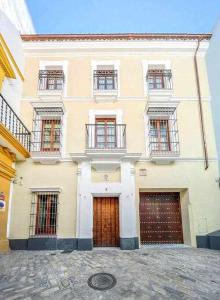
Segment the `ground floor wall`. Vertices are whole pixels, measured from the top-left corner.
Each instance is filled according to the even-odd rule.
[[[7,233],[8,225],[8,221],[10,202],[12,179],[15,175],[15,170],[13,167],[14,156],[7,148],[0,146],[0,198],[1,202],[0,209],[0,252],[7,252],[9,249],[9,243]]]
[[[89,162],[79,164],[69,161],[63,162],[53,165],[44,165],[34,163],[30,160],[16,164],[18,176],[23,177],[23,183],[14,185],[13,201],[12,205],[10,231],[10,244],[13,249],[74,249],[85,250],[92,249],[93,233],[93,214],[92,199],[96,196],[106,197],[111,196],[119,197],[120,205],[120,236],[122,249],[136,248],[140,247],[140,232],[139,205],[141,192],[176,192],[180,193],[181,214],[182,218],[184,244],[193,246],[197,245],[198,236],[204,236],[220,228],[220,190],[216,180],[218,172],[217,162],[211,160],[209,169],[205,171],[203,161],[178,161],[170,165],[158,165],[145,161],[141,161],[135,164],[131,163],[124,163],[120,165],[116,175],[109,171],[100,173],[96,176],[92,170]],[[57,229],[56,237],[38,237],[30,236],[30,219],[32,198],[34,193],[42,190],[46,192],[56,190],[59,194]]]

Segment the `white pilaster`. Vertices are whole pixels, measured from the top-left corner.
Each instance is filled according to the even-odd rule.
[[[136,218],[136,214],[135,191],[135,187],[134,168],[133,164],[130,162],[122,162],[121,165],[121,185],[120,208],[120,237],[123,238],[128,238],[137,237]]]
[[[92,234],[93,214],[93,206],[91,190],[91,163],[86,161],[79,164],[78,175],[77,198],[77,238],[92,238]]]

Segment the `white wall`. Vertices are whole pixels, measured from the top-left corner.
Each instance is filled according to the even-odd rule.
[[[19,69],[22,74],[24,73],[24,54],[23,50],[22,41],[19,33],[15,27],[4,13],[0,10],[0,33],[5,41]],[[16,75],[16,79],[5,78],[3,84],[1,93],[16,112],[19,113],[21,95],[22,91],[22,86],[23,82],[15,68],[8,54],[8,58],[11,64]]]
[[[7,15],[10,20],[21,34],[34,34],[35,32],[31,17],[28,10],[25,0],[0,0],[0,9]]]
[[[207,50],[206,58],[208,74],[209,83],[211,95],[211,100],[215,130],[217,149],[218,153],[219,169],[220,167],[220,18],[214,29],[212,38],[211,39],[208,51]]]

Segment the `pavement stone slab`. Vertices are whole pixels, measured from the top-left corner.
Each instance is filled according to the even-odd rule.
[[[220,300],[220,251],[204,249],[188,248],[170,248],[150,247],[132,251],[122,251],[118,249],[98,249],[83,252],[75,251],[68,253],[62,253],[62,251],[12,251],[6,255],[0,255],[0,299],[8,300],[17,299],[27,300],[36,299],[76,299],[85,300],[90,299],[94,300],[99,299],[109,300],[130,299],[150,299],[154,300],[163,299],[204,299]],[[89,276],[99,272],[110,273],[116,277],[117,281],[116,286],[109,290],[103,291],[92,290],[87,283]]]

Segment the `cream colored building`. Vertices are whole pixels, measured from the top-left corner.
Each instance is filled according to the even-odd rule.
[[[211,110],[209,89],[204,58],[209,44],[210,35],[178,35],[123,34],[119,35],[34,35],[22,37],[25,54],[25,78],[21,109],[21,114],[32,134],[31,158],[24,162],[16,162],[17,174],[24,179],[22,183],[14,186],[10,228],[10,244],[12,249],[73,249],[86,250],[96,246],[119,246],[123,249],[135,249],[148,243],[184,244],[199,247],[200,238],[220,228],[220,192],[218,184],[218,165]]]

